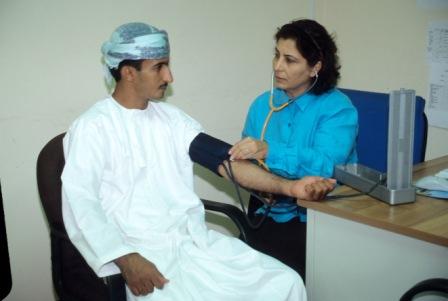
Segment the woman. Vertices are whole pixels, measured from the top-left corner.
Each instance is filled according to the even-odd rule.
[[[257,159],[273,173],[289,178],[300,178],[306,175],[317,175],[331,178],[335,165],[355,162],[357,158],[355,147],[355,141],[357,133],[357,112],[347,96],[337,89],[336,85],[340,75],[336,44],[324,27],[315,21],[303,19],[291,22],[281,27],[275,35],[276,43],[273,65],[272,89],[255,99],[249,110],[243,132],[243,139],[234,145],[230,151],[231,159]],[[256,242],[251,246],[281,260],[305,277],[306,225],[306,210],[298,206],[294,199],[275,195],[276,205],[268,212],[268,217],[256,232]],[[266,209],[259,200],[251,198],[249,205],[249,213],[259,220]]]

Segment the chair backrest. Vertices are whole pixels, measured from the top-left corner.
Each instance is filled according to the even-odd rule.
[[[389,115],[389,94],[348,89],[339,89],[349,97],[356,108],[358,112],[359,120],[359,131],[357,141],[357,148],[359,163],[382,172],[387,172],[388,117]],[[413,163],[416,164],[424,161],[426,148],[427,134],[427,129],[428,125],[426,116],[424,112],[425,101],[422,97],[417,96],[416,101],[415,120],[414,143]]]
[[[37,161],[37,180],[40,197],[48,222],[50,230],[51,242],[51,254],[53,283],[57,294],[61,300],[108,300],[108,293],[107,288],[102,279],[98,278],[68,238],[63,222],[62,215],[61,190],[61,174],[65,163],[64,159],[62,141],[64,134],[60,134],[47,143],[41,151]]]
[[[88,301],[92,300],[99,301],[122,301],[126,300],[125,282],[121,274],[106,277],[102,279],[98,278],[68,238],[64,225],[62,215],[61,186],[62,188],[61,176],[65,162],[64,158],[62,141],[65,134],[60,134],[48,142],[40,152],[37,162],[37,179],[40,198],[50,227],[53,283],[57,294],[62,301]],[[203,200],[206,210],[220,212],[230,217],[241,233],[241,238],[248,242],[252,239],[252,231],[249,227],[242,211],[233,205],[206,200]]]

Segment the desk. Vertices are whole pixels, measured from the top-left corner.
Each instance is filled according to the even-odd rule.
[[[307,244],[307,293],[310,301],[343,300],[381,301],[396,300],[408,289],[421,280],[436,277],[448,278],[448,201],[418,196],[415,203],[392,206],[368,196],[362,196],[351,198],[320,202],[299,202],[308,209]],[[448,155],[414,166],[414,180],[433,174],[440,170],[448,167]],[[350,187],[343,186],[336,189],[335,194],[355,193]]]

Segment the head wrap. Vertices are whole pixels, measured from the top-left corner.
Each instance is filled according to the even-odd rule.
[[[120,62],[124,60],[157,59],[169,57],[170,50],[167,32],[145,23],[134,22],[119,26],[112,34],[109,40],[102,44],[101,49],[106,67],[111,68],[117,68]],[[111,80],[111,76],[107,69],[106,78],[108,82]]]

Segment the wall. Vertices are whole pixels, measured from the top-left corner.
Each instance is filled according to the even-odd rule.
[[[77,116],[106,94],[102,76],[99,48],[102,43],[119,24],[135,20],[153,23],[169,32],[172,48],[172,67],[175,79],[167,101],[177,105],[201,122],[208,132],[230,142],[238,140],[248,105],[253,98],[269,86],[271,57],[273,52],[273,35],[276,27],[294,18],[307,16],[309,9],[305,1],[284,0],[280,2],[249,0],[208,1],[204,0],[136,1],[81,0],[77,1],[47,0],[36,1],[16,0],[1,0],[0,5],[0,84],[2,95],[0,106],[0,175],[4,199],[4,206],[13,280],[13,288],[6,301],[53,300],[50,269],[50,250],[48,229],[37,192],[35,173],[36,160],[40,150],[50,138],[64,131]],[[231,202],[231,187],[215,176],[200,168],[196,168],[198,193],[202,197]],[[222,221],[221,217],[211,217],[212,220]],[[202,178],[210,178],[210,183]]]
[[[441,20],[448,21],[448,11],[446,1],[421,0],[403,0],[389,1],[385,0],[369,1],[345,0],[334,1],[328,0],[316,0],[316,19],[324,25],[331,32],[336,33],[337,43],[339,47],[342,66],[342,75],[340,86],[343,87],[382,92],[387,92],[403,88],[415,89],[417,94],[428,100],[428,88],[429,72],[426,59],[427,33],[428,22]],[[429,127],[426,160],[448,154],[448,129]],[[421,3],[425,4],[438,3],[445,4],[441,7],[429,8]]]

